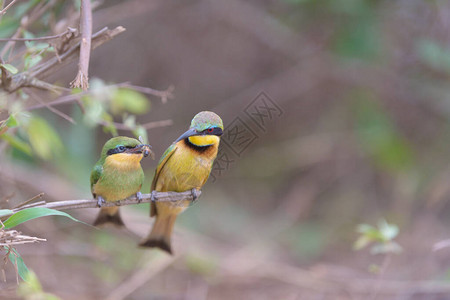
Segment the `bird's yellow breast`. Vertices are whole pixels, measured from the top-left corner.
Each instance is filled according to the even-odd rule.
[[[131,170],[140,168],[140,162],[143,158],[143,154],[135,154],[121,153],[117,153],[119,154],[108,155],[105,161],[105,167],[109,167],[117,169],[126,170]]]
[[[189,190],[193,188],[201,189],[209,176],[215,158],[217,154],[218,143],[213,144],[208,152],[200,153],[186,146],[184,141],[177,142],[177,148],[172,156],[168,160],[162,169],[159,175],[155,186],[155,190],[160,191],[174,191],[181,192]]]
[[[200,135],[196,136],[191,136],[189,137],[189,141],[193,144],[199,146],[205,146],[217,144],[219,143],[220,139],[218,136],[214,135]]]

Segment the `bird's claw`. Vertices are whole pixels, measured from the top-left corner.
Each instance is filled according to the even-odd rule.
[[[138,203],[141,203],[143,199],[142,194],[140,191],[136,193],[136,196]]]
[[[200,193],[198,189],[194,188],[192,190],[191,188],[192,200],[193,198],[192,202],[195,202],[198,198],[200,195]]]
[[[151,193],[151,200],[154,204],[156,201],[156,193],[157,193],[154,189]]]
[[[102,207],[105,202],[106,204],[106,201],[102,198],[104,197],[98,196],[97,197],[97,205],[98,207]]]

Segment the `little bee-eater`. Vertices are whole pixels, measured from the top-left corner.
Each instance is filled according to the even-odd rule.
[[[205,184],[210,174],[215,159],[217,155],[220,138],[223,132],[223,124],[221,119],[217,114],[207,111],[199,112],[193,119],[189,130],[183,134],[165,151],[158,164],[151,187],[152,191],[166,192],[167,191],[181,192],[192,190],[194,196]],[[151,216],[157,216],[150,235],[139,245],[147,247],[157,247],[172,254],[171,245],[171,236],[177,215],[185,210],[191,202],[186,200],[177,202],[153,202],[151,206]]]
[[[102,206],[105,201],[117,201],[122,200],[132,195],[136,194],[138,199],[142,197],[140,191],[144,178],[144,173],[140,164],[141,159],[151,153],[150,145],[146,144],[142,144],[138,140],[131,138],[120,136],[112,138],[105,143],[101,153],[101,157],[95,165],[91,173],[90,182],[91,180],[91,191],[93,195],[98,201],[98,206]],[[119,213],[119,208],[116,206],[112,207],[102,207],[99,214],[94,223],[94,226],[110,223],[120,226],[124,225]]]

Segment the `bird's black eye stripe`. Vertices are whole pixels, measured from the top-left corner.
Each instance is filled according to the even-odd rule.
[[[212,127],[214,128],[209,128],[203,131],[202,130],[202,134],[207,135],[215,135],[219,136],[223,134],[223,130],[221,128],[217,127]]]
[[[131,146],[123,146],[121,145],[107,151],[107,155],[110,155],[124,152],[125,150],[135,148]]]

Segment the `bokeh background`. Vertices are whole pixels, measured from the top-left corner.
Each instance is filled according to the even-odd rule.
[[[23,233],[44,238],[47,242],[17,247],[28,267],[36,272],[44,290],[65,299],[450,299],[450,249],[446,240],[450,238],[450,166],[449,162],[450,128],[450,5],[449,1],[295,0],[272,1],[217,0],[161,1],[130,0],[97,2],[93,14],[94,30],[122,25],[127,31],[91,52],[90,79],[99,78],[105,83],[131,82],[136,85],[163,90],[173,84],[175,97],[164,103],[157,97],[148,96],[149,110],[144,114],[135,114],[138,123],[171,119],[174,124],[148,130],[148,138],[157,156],[157,160],[145,159],[142,164],[147,176],[142,192],[148,193],[157,161],[165,149],[187,128],[192,117],[199,111],[211,110],[222,116],[226,129],[217,163],[200,199],[177,220],[174,237],[175,256],[171,257],[156,250],[139,249],[136,244],[151,228],[147,205],[122,207],[127,230],[97,229],[62,218],[43,218],[28,222],[19,228]],[[0,170],[0,197],[8,198],[10,207],[44,191],[46,201],[90,198],[89,175],[103,144],[112,135],[83,121],[83,114],[75,103],[57,106],[77,121],[75,126],[44,108],[31,111],[46,120],[56,129],[62,142],[57,155],[46,160],[21,153],[3,141]],[[360,235],[357,230],[359,224],[366,223],[375,226],[382,219],[400,230],[394,240],[403,250],[373,254],[369,246],[356,251],[353,245]],[[37,36],[54,34],[60,18],[75,27],[78,3],[55,1],[48,18],[27,29]],[[46,77],[46,81],[67,87],[77,72],[77,61]],[[16,288],[14,267],[5,265],[6,282],[0,284],[5,297],[14,297]],[[9,38],[16,11],[12,9],[1,20],[0,33]],[[71,210],[73,216],[88,223],[93,221],[97,209]],[[51,101],[57,95],[41,93],[44,101]],[[24,107],[36,104],[31,96]],[[2,116],[6,118],[8,107],[4,107]],[[124,135],[133,135],[128,131],[118,131]]]

